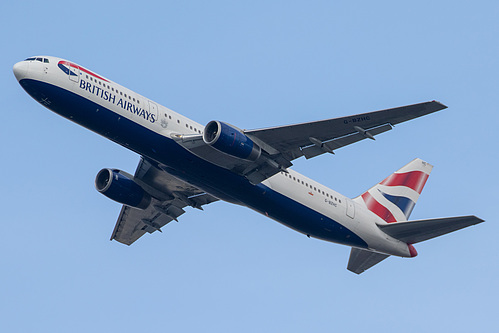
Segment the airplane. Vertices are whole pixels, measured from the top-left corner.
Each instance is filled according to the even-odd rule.
[[[140,161],[134,175],[117,169],[105,168],[98,172],[94,183],[98,192],[123,205],[110,239],[130,246],[146,233],[161,232],[163,227],[171,221],[177,221],[187,206],[202,210],[204,205],[220,200],[249,208],[309,237],[345,245],[351,247],[347,270],[360,274],[390,256],[412,258],[418,254],[413,245],[484,221],[474,215],[409,221],[409,217],[429,176],[433,166],[418,157],[357,197],[351,199],[291,169],[292,161],[303,156],[308,159],[324,154],[334,154],[337,149],[367,139],[374,140],[376,135],[389,131],[397,124],[445,109],[446,105],[432,101],[366,113],[292,125],[250,130],[242,130],[228,123],[215,120],[204,126],[73,62],[52,56],[34,56],[14,64],[13,72],[21,87],[35,100],[50,110],[139,154]]]

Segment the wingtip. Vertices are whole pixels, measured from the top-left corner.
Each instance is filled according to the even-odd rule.
[[[470,216],[476,220],[476,224],[479,224],[485,222],[485,220],[474,215]]]
[[[434,100],[433,101],[429,102],[437,105],[441,108],[438,110],[440,110],[448,108],[449,107],[444,104],[438,101]]]

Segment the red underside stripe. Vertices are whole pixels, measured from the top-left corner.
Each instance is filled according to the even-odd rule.
[[[377,201],[375,199],[369,192],[367,192],[361,195],[368,209],[377,215],[384,220],[389,223],[396,222],[396,219],[388,209],[382,205]]]
[[[404,186],[408,187],[412,189],[420,194],[429,176],[429,175],[423,172],[419,171],[411,171],[413,172],[401,173],[395,173],[391,175],[384,180],[379,184],[389,186]]]

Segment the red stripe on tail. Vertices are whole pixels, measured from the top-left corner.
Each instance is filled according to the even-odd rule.
[[[368,191],[361,195],[368,209],[377,215],[388,223],[397,222],[395,218],[390,211],[376,200]]]
[[[384,180],[379,184],[389,186],[404,186],[408,187],[412,189],[420,194],[429,176],[429,175],[423,172],[419,171],[413,171],[405,173],[395,173],[391,175]]]

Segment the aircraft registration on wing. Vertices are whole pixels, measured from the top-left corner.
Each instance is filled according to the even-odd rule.
[[[293,160],[303,156],[308,159],[326,153],[334,154],[337,149],[391,130],[394,125],[447,108],[443,104],[433,101],[361,114],[293,125],[251,130],[243,130],[222,121],[212,121],[204,126],[75,63],[51,56],[35,56],[15,64],[13,70],[16,78],[24,90],[38,102],[52,111],[113,141],[139,154],[141,159],[134,175],[115,169],[103,169],[96,175],[95,186],[99,192],[123,205],[111,238],[129,246],[146,233],[158,231],[172,220],[177,221],[188,206],[200,209],[204,205],[220,200],[248,207],[309,237],[346,245],[352,248],[347,269],[359,274],[390,256],[413,257],[417,255],[414,244],[469,226],[484,222],[480,218],[469,216],[409,221],[409,217],[433,167],[421,159],[415,159],[358,197],[351,199],[291,169]]]

